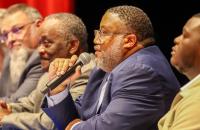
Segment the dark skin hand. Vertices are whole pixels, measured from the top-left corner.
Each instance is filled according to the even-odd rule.
[[[78,58],[76,55],[74,55],[69,59],[61,58],[57,58],[52,62],[50,63],[49,72],[49,80],[51,80],[57,76],[59,77],[60,76],[66,72],[69,68],[75,64]],[[64,81],[58,86],[55,89],[51,90],[49,94],[50,96],[55,95],[63,91],[67,88],[68,84],[70,84],[74,82],[81,74],[81,68],[79,65],[76,69],[76,72],[71,76]]]

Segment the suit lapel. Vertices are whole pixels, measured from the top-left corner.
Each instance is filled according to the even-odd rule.
[[[20,86],[22,82],[23,82],[27,75],[26,74],[29,70],[30,72],[30,67],[34,66],[38,64],[40,64],[40,59],[39,55],[37,51],[34,51],[30,56],[28,59],[28,60],[24,69],[20,77],[18,84],[18,86]]]

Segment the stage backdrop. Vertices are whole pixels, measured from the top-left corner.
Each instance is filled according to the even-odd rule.
[[[36,8],[40,11],[43,16],[47,16],[47,15],[58,12],[72,12],[73,14],[74,10],[74,0],[0,0],[0,8],[6,8],[13,4],[20,3],[25,3]]]

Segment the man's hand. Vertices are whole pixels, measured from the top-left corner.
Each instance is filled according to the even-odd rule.
[[[55,78],[57,75],[58,77],[64,74],[69,68],[75,64],[78,58],[76,55],[74,55],[70,58],[72,59],[56,58],[54,61],[50,63],[49,72],[49,80],[51,80]],[[75,74],[74,74],[61,83],[61,84],[51,91],[50,90],[50,95],[54,95],[59,93],[66,89],[67,85],[68,84],[69,84],[75,81],[81,74],[81,70],[80,66],[76,68],[76,70]]]
[[[74,125],[77,123],[81,122],[81,120],[80,119],[76,119],[72,121],[67,125],[68,126],[64,129],[67,130],[71,130],[71,129],[73,126]]]
[[[0,121],[1,121],[3,117],[10,114],[11,113],[12,113],[11,109],[10,109],[5,101],[1,100],[0,101]]]

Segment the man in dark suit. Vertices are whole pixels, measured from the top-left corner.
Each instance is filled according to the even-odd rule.
[[[37,38],[36,28],[32,26],[37,26],[35,21],[41,18],[40,13],[35,9],[24,4],[17,4],[9,7],[3,17],[1,30],[2,32],[2,37],[9,49],[5,57],[3,65],[2,75],[0,79],[0,99],[4,100],[7,102],[15,102],[18,98],[26,96],[31,93],[31,92],[35,87],[40,77],[43,73],[41,66],[39,54],[35,50],[38,45],[35,41]]]
[[[95,31],[95,37],[94,41],[95,45],[95,51],[97,67],[92,72],[84,94],[80,99],[75,102],[72,101],[70,93],[65,89],[59,87],[51,91],[47,97],[48,108],[46,108],[44,103],[43,110],[51,117],[58,129],[75,130],[157,130],[156,124],[160,117],[168,110],[173,98],[179,89],[179,84],[175,76],[172,71],[168,62],[160,50],[154,43],[155,42],[153,36],[154,34],[151,22],[147,15],[139,8],[132,6],[119,6],[108,9],[103,16],[100,25],[100,29]],[[59,75],[63,70],[67,70],[69,64],[70,65],[75,62],[77,57],[74,56],[70,59],[66,59],[66,61],[54,61],[50,66],[50,80],[55,74]],[[77,68],[76,74],[64,82],[66,84],[73,81],[80,73]],[[61,89],[65,90],[59,93],[57,93]]]

